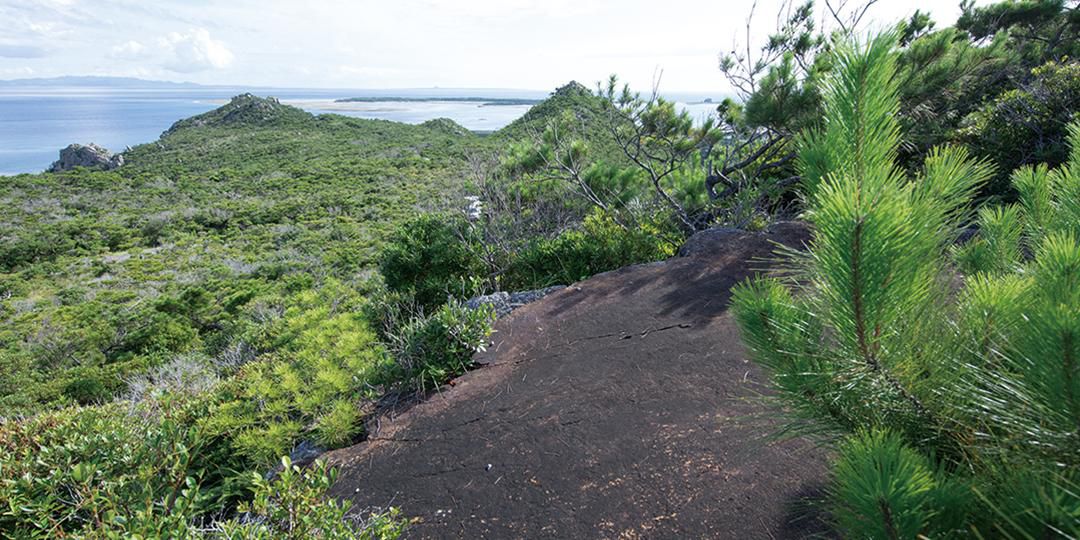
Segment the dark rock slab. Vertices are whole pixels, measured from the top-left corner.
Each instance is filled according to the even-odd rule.
[[[476,357],[485,366],[463,376],[431,398],[400,413],[379,418],[368,441],[327,455],[342,471],[331,494],[350,499],[360,508],[394,505],[416,519],[406,536],[416,538],[793,538],[829,534],[808,501],[819,496],[828,476],[824,451],[805,439],[776,441],[777,415],[760,397],[770,392],[763,372],[748,359],[732,317],[727,313],[731,287],[761,268],[774,252],[776,241],[797,248],[808,236],[804,225],[787,224],[763,233],[724,234],[701,240],[693,255],[606,273],[564,288],[499,320],[491,348]]]

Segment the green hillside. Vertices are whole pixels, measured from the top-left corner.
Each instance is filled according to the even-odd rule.
[[[599,127],[598,119],[602,109],[602,102],[596,95],[583,85],[575,81],[571,81],[555,90],[549,98],[532,107],[522,116],[496,132],[496,136],[511,139],[519,139],[532,133],[541,132],[545,129],[550,121],[569,111],[579,121],[589,127]]]
[[[0,407],[7,415],[65,403],[97,401],[123,389],[123,378],[183,351],[211,351],[219,347],[245,306],[277,301],[291,289],[310,287],[324,279],[355,280],[370,267],[381,241],[406,216],[457,202],[462,186],[462,152],[478,139],[460,135],[439,122],[418,126],[329,115],[315,116],[273,100],[244,95],[209,113],[178,122],[158,141],[138,146],[125,154],[128,165],[111,172],[80,170],[64,173],[16,176],[0,182],[0,199],[6,207],[0,244],[0,289],[7,298],[0,313],[5,322],[0,333]],[[195,298],[212,313],[177,313],[164,306],[180,298]]]

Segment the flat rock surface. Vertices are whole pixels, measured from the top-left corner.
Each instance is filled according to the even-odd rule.
[[[350,499],[360,508],[396,505],[415,521],[405,536],[414,538],[796,538],[829,534],[809,500],[820,496],[828,476],[824,451],[803,439],[776,441],[777,415],[759,398],[769,392],[763,372],[749,361],[728,308],[731,286],[769,266],[777,242],[796,247],[807,239],[807,230],[799,224],[782,224],[765,233],[722,234],[698,244],[692,255],[600,274],[519,309],[497,323],[492,346],[476,358],[484,366],[465,375],[430,398],[392,417],[382,417],[368,441],[327,455],[342,471],[331,494]]]

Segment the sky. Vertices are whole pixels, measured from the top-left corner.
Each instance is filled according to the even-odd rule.
[[[746,20],[754,0],[117,0],[0,0],[0,79],[82,75],[115,76],[208,84],[310,88],[502,88],[550,90],[572,79],[591,85],[615,73],[636,87],[650,87],[659,74],[660,89],[675,92],[726,92],[730,90],[717,67],[719,53],[746,39]],[[916,9],[931,12],[939,27],[952,24],[959,13],[958,0],[880,0],[867,14],[870,25],[879,27],[910,15]],[[757,43],[774,27],[781,0],[758,0],[751,35]]]

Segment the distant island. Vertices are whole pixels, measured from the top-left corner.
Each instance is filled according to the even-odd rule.
[[[503,106],[526,105],[534,105],[541,102],[541,99],[518,98],[495,98],[473,97],[383,97],[356,97],[344,98],[333,100],[337,103],[370,102],[385,102],[389,101],[412,102],[474,102],[481,103],[486,106]]]

